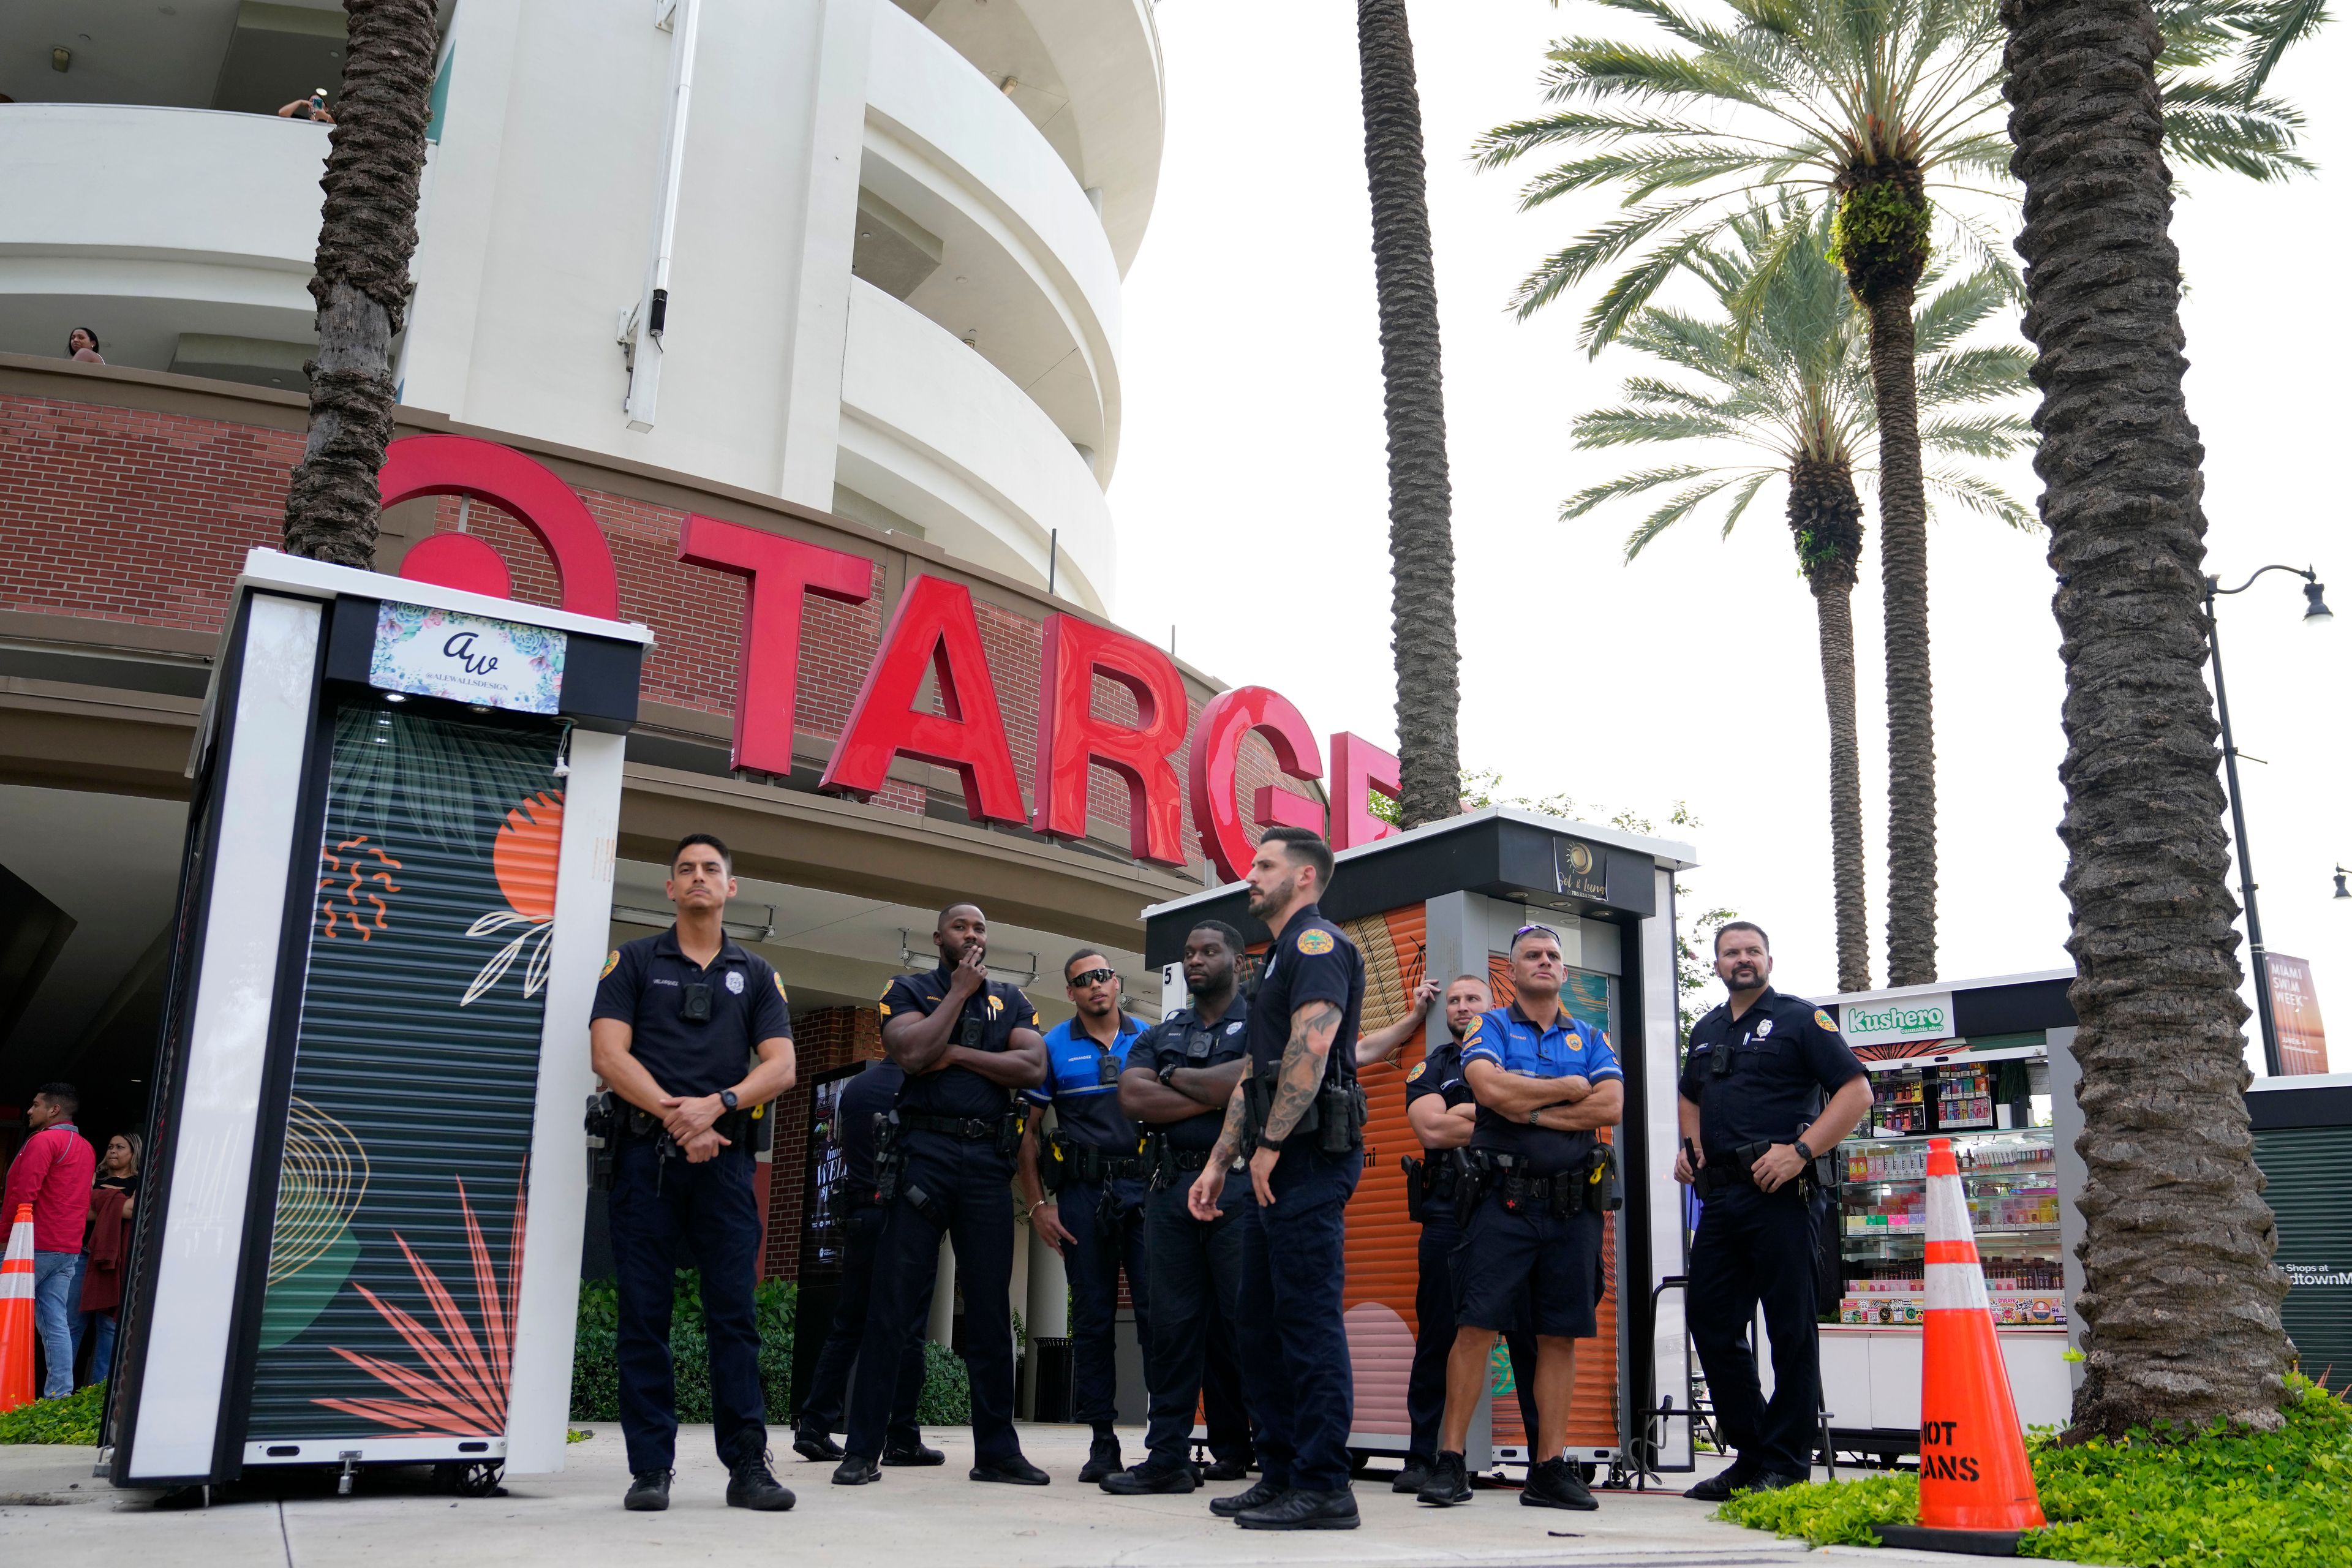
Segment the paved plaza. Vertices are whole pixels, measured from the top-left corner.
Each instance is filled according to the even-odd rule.
[[[83,1564],[110,1568],[344,1568],[386,1564],[505,1568],[526,1563],[602,1568],[664,1562],[840,1563],[845,1568],[1161,1568],[1250,1563],[1627,1565],[1631,1568],[1751,1568],[1826,1558],[1886,1563],[1953,1565],[1986,1560],[1843,1548],[1822,1552],[1710,1520],[1708,1508],[1669,1492],[1601,1494],[1601,1510],[1586,1515],[1521,1507],[1514,1490],[1481,1490],[1469,1506],[1438,1510],[1391,1492],[1381,1474],[1357,1482],[1364,1525],[1351,1533],[1245,1533],[1207,1513],[1208,1498],[1242,1488],[1232,1482],[1181,1497],[1115,1499],[1075,1480],[1087,1448],[1083,1426],[1024,1426],[1025,1451],[1055,1475],[1050,1489],[971,1484],[969,1433],[957,1427],[928,1434],[950,1457],[941,1468],[886,1470],[883,1482],[858,1489],[829,1486],[830,1465],[807,1464],[781,1450],[778,1473],[801,1497],[791,1514],[761,1516],[728,1509],[707,1426],[684,1429],[671,1510],[635,1516],[618,1507],[627,1479],[617,1425],[596,1423],[560,1476],[515,1478],[503,1498],[459,1500],[430,1491],[422,1469],[363,1474],[350,1499],[313,1474],[237,1487],[205,1510],[157,1510],[152,1494],[120,1491],[90,1475],[90,1449],[0,1446],[0,1561],[49,1568]],[[1139,1432],[1122,1433],[1131,1460],[1140,1454]]]

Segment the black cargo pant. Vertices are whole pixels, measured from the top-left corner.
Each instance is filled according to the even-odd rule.
[[[829,1433],[842,1431],[847,1387],[870,1315],[871,1288],[886,1211],[870,1204],[851,1212],[844,1225],[844,1265],[828,1333],[797,1415],[798,1426]],[[909,1342],[902,1354],[891,1404],[886,1442],[890,1449],[911,1448],[921,1442],[916,1414],[925,1378],[925,1357],[920,1342]]]
[[[1818,1268],[1816,1253],[1825,1200],[1807,1201],[1793,1184],[1769,1194],[1745,1184],[1719,1190],[1704,1203],[1688,1264],[1687,1319],[1723,1437],[1745,1462],[1779,1475],[1808,1475],[1819,1433]],[[1760,1302],[1771,1349],[1776,1388],[1768,1405],[1761,1394],[1750,1330]]]

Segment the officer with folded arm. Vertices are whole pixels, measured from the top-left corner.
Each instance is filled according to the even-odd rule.
[[[1431,1038],[1423,1059],[1405,1077],[1407,1119],[1423,1152],[1421,1160],[1406,1160],[1409,1210],[1421,1227],[1417,1251],[1416,1340],[1406,1388],[1410,1446],[1403,1468],[1392,1483],[1392,1491],[1416,1495],[1428,1481],[1435,1462],[1446,1394],[1447,1367],[1457,1330],[1452,1258],[1463,1237],[1456,1213],[1465,1159],[1478,1109],[1463,1072],[1462,1040],[1476,1019],[1494,1005],[1486,980],[1465,973],[1445,985],[1444,994],[1444,1039]],[[1537,1355],[1532,1329],[1520,1322],[1504,1330],[1525,1430],[1531,1443],[1539,1429],[1535,1396]]]
[[[1446,1507],[1470,1500],[1463,1450],[1472,1413],[1486,1382],[1494,1338],[1530,1310],[1538,1344],[1536,1415],[1523,1505],[1591,1510],[1597,1506],[1578,1470],[1563,1457],[1575,1373],[1576,1339],[1594,1337],[1603,1279],[1603,1213],[1617,1205],[1614,1158],[1596,1132],[1619,1121],[1623,1100],[1623,1072],[1604,1033],[1565,1014],[1559,998],[1567,975],[1557,936],[1548,926],[1529,925],[1514,933],[1509,952],[1515,1001],[1474,1019],[1461,1047],[1465,1076],[1478,1107],[1468,1149],[1463,1241],[1453,1258],[1458,1330],[1450,1358],[1440,1451],[1419,1500]]]
[[[726,845],[709,834],[688,834],[675,848],[666,890],[678,915],[672,930],[626,943],[606,960],[589,1026],[593,1068],[610,1091],[593,1103],[592,1122],[611,1149],[608,1215],[619,1301],[616,1345],[623,1429],[633,1481],[624,1500],[628,1510],[667,1508],[676,1440],[675,1383],[669,1343],[677,1257],[683,1242],[700,1271],[717,1447],[730,1472],[726,1503],[760,1510],[790,1510],[795,1496],[777,1482],[769,1466],[753,1288],[761,1228],[754,1191],[753,1111],[793,1087],[794,1066],[788,999],[772,967],[724,936],[722,911],[737,889]]]
[[[1835,1176],[1822,1169],[1836,1144],[1857,1126],[1873,1100],[1867,1075],[1826,1011],[1769,987],[1772,962],[1766,933],[1753,922],[1735,920],[1716,933],[1714,968],[1730,995],[1691,1028],[1677,1109],[1683,1143],[1674,1170],[1676,1181],[1693,1184],[1703,1203],[1687,1269],[1687,1318],[1723,1436],[1738,1452],[1734,1464],[1684,1494],[1719,1502],[1738,1489],[1783,1488],[1809,1479],[1819,1414],[1818,1252]],[[1760,1303],[1772,1353],[1776,1386],[1769,1405],[1763,1398],[1748,1332]]]
[[[877,1154],[877,1181],[887,1210],[877,1258],[872,1310],[858,1360],[870,1368],[892,1368],[921,1332],[934,1292],[940,1237],[950,1236],[964,1302],[965,1360],[970,1378],[976,1481],[1043,1486],[1051,1479],[1023,1456],[1013,1427],[1013,1358],[1009,1288],[1013,1248],[1011,1183],[1023,1125],[1017,1096],[1045,1082],[1046,1058],[1035,1011],[1019,987],[986,978],[986,917],[977,906],[961,902],[941,911],[934,936],[938,967],[894,979],[880,1004],[884,1048],[908,1077]],[[845,1457],[832,1477],[837,1486],[877,1481],[893,1394],[893,1378],[859,1379],[852,1395]]]
[[[1247,1065],[1246,1004],[1238,993],[1238,963],[1246,947],[1241,933],[1224,921],[1206,921],[1187,934],[1183,961],[1189,1004],[1171,1010],[1134,1045],[1119,1086],[1120,1108],[1146,1128],[1146,1159],[1152,1173],[1146,1215],[1154,1319],[1146,1367],[1151,1396],[1144,1460],[1099,1482],[1113,1495],[1191,1492],[1197,1483],[1187,1455],[1196,1405],[1204,1405],[1213,1465],[1202,1479],[1238,1479],[1246,1476],[1252,1457],[1247,1413],[1234,1353],[1242,1275],[1240,1208],[1251,1196],[1247,1176],[1229,1163],[1214,1217],[1197,1219],[1189,1209],[1189,1189],[1210,1161],[1228,1103]]]
[[[1145,1184],[1139,1128],[1121,1108],[1119,1080],[1143,1026],[1122,1008],[1120,976],[1099,951],[1087,947],[1070,955],[1063,969],[1075,1016],[1046,1032],[1047,1079],[1024,1096],[1032,1106],[1019,1154],[1018,1182],[1035,1239],[1055,1249],[1064,1261],[1068,1286],[1076,1418],[1092,1427],[1092,1450],[1078,1479],[1090,1485],[1123,1470],[1124,1461],[1114,1425],[1117,1412],[1117,1312],[1120,1272],[1126,1273],[1139,1342],[1149,1366],[1153,1323],[1145,1242]],[[1050,1106],[1056,1121],[1049,1149],[1040,1129],[1044,1112]]]
[[[1242,1494],[1213,1500],[1212,1510],[1249,1530],[1355,1529],[1360,1521],[1349,1481],[1353,1387],[1344,1322],[1344,1211],[1361,1174],[1365,1104],[1354,1072],[1367,967],[1353,941],[1320,912],[1318,901],[1329,887],[1334,858],[1319,835],[1284,825],[1265,831],[1246,878],[1248,911],[1275,933],[1247,1016],[1251,1067],[1229,1100],[1225,1126],[1187,1197],[1192,1216],[1206,1223],[1219,1216],[1233,1159],[1245,1156],[1255,1202],[1243,1207],[1242,1359],[1256,1423],[1263,1480]]]

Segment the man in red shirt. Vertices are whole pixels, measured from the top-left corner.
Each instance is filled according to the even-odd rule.
[[[33,1212],[35,1260],[35,1320],[45,1361],[44,1398],[64,1397],[72,1391],[74,1316],[78,1307],[82,1238],[95,1169],[95,1152],[74,1125],[79,1092],[70,1083],[52,1082],[37,1089],[26,1116],[33,1132],[9,1166],[0,1200],[0,1224],[13,1226],[19,1205],[30,1205]]]

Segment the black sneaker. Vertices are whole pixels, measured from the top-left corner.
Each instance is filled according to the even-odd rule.
[[[1431,1473],[1428,1465],[1420,1460],[1408,1458],[1404,1468],[1392,1482],[1391,1490],[1396,1493],[1417,1494],[1427,1482]]]
[[[1345,1489],[1333,1491],[1295,1489],[1263,1507],[1245,1510],[1235,1516],[1235,1522],[1244,1530],[1291,1531],[1316,1530],[1353,1530],[1361,1523],[1352,1491]]]
[[[881,1466],[888,1468],[913,1468],[940,1466],[944,1464],[946,1457],[942,1451],[928,1447],[919,1439],[910,1446],[886,1446],[879,1461]]]
[[[624,1509],[634,1511],[665,1511],[669,1504],[669,1488],[674,1472],[667,1468],[637,1473],[624,1498]]]
[[[781,1485],[773,1474],[767,1455],[763,1454],[743,1460],[732,1468],[725,1496],[726,1505],[761,1511],[787,1511],[793,1508],[796,1500],[793,1492]]]
[[[1042,1487],[1050,1484],[1050,1475],[1017,1453],[1008,1458],[994,1462],[975,1465],[968,1473],[971,1481]]]
[[[1761,1465],[1752,1465],[1744,1458],[1738,1458],[1725,1469],[1685,1490],[1683,1496],[1693,1500],[1717,1503],[1727,1500],[1734,1492],[1752,1487],[1763,1473]]]
[[[829,1432],[811,1426],[796,1428],[793,1443],[793,1449],[803,1459],[810,1461],[837,1461],[845,1457],[845,1452],[834,1440]]]
[[[1093,1438],[1088,1460],[1081,1470],[1078,1479],[1082,1484],[1095,1484],[1122,1471],[1126,1468],[1119,1441],[1115,1435],[1098,1434]]]
[[[1241,1493],[1212,1500],[1209,1506],[1213,1514],[1222,1518],[1233,1518],[1244,1511],[1265,1506],[1280,1498],[1286,1490],[1263,1479]]]
[[[1223,1481],[1246,1479],[1253,1462],[1251,1456],[1243,1456],[1215,1458],[1212,1464],[1201,1468],[1201,1479],[1205,1481]]]
[[[1599,1506],[1582,1478],[1580,1468],[1563,1458],[1555,1457],[1532,1467],[1519,1499],[1523,1506],[1548,1507],[1580,1510],[1595,1510]]]
[[[1104,1491],[1112,1495],[1131,1496],[1160,1494],[1188,1494],[1196,1489],[1192,1468],[1186,1464],[1169,1465],[1149,1460],[1132,1468],[1120,1470],[1102,1478],[1099,1484]]]
[[[1464,1455],[1455,1452],[1444,1451],[1439,1453],[1417,1495],[1421,1502],[1436,1506],[1452,1506],[1469,1501],[1472,1494],[1467,1479]]]
[[[845,1456],[841,1461],[831,1478],[832,1484],[839,1486],[859,1486],[873,1483],[882,1479],[878,1468],[874,1459],[852,1453]]]

